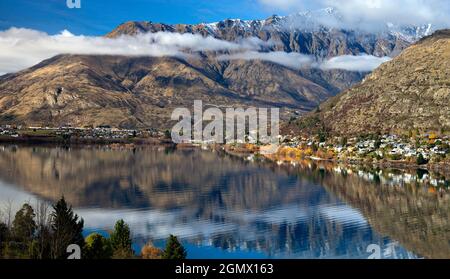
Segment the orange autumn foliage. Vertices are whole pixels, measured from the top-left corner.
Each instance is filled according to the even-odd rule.
[[[141,255],[142,259],[161,259],[163,252],[161,249],[154,247],[152,243],[148,243],[143,247],[141,251]]]

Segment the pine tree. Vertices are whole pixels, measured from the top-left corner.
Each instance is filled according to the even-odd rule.
[[[1,244],[6,241],[9,235],[9,230],[6,224],[5,224],[1,222],[0,223],[0,246],[1,248]]]
[[[114,252],[114,258],[128,258],[133,256],[132,243],[130,229],[128,225],[123,220],[119,220],[115,225],[114,230],[110,236],[111,245]]]
[[[8,241],[9,235],[9,230],[6,224],[0,222],[0,258],[1,258],[3,254],[4,247],[6,244],[7,239]]]
[[[178,240],[176,236],[170,235],[167,242],[165,251],[164,252],[162,258],[164,259],[177,260],[181,260],[186,259],[187,255],[187,254],[186,250]]]
[[[84,223],[83,219],[79,219],[78,215],[74,214],[72,207],[68,205],[63,197],[53,207],[54,212],[51,215],[51,227],[53,232],[52,243],[52,257],[56,259],[64,259],[68,256],[66,250],[68,246],[72,244],[76,244],[83,248],[84,244],[84,239],[82,234]]]

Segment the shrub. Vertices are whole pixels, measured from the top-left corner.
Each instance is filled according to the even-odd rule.
[[[85,252],[84,257],[87,259],[108,259],[112,257],[112,251],[110,243],[110,241],[101,235],[97,233],[94,233],[85,238],[84,254]]]
[[[148,243],[143,247],[141,251],[141,255],[142,259],[161,259],[164,252],[160,249],[156,247],[155,248],[152,242]]]
[[[425,159],[422,153],[421,153],[417,156],[416,163],[419,165],[423,165],[428,163],[428,160]]]
[[[6,224],[0,222],[0,246],[1,248],[1,244],[7,240],[9,236],[9,230]]]
[[[396,161],[403,159],[401,158],[403,157],[399,154],[390,154],[389,157],[389,159]]]

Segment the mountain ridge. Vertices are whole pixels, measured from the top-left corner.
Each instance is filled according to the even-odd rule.
[[[328,58],[346,54],[355,55],[363,53],[378,56],[395,56],[410,44],[425,36],[430,35],[434,28],[430,24],[419,26],[400,26],[389,23],[383,29],[371,32],[338,26],[334,27],[325,25],[319,20],[325,18],[331,18],[337,25],[340,17],[335,9],[329,8],[319,10],[299,13],[286,16],[278,16],[274,15],[264,20],[252,20],[228,19],[212,23],[186,24],[173,24],[155,23],[151,21],[127,21],[104,36],[113,38],[123,35],[134,35],[149,32],[171,32],[199,34],[203,36],[211,36],[218,39],[229,41],[234,41],[242,37],[256,37],[264,41],[271,39],[275,42],[275,46],[267,48],[267,50],[274,51],[299,52],[305,54],[310,54],[320,58]],[[342,44],[344,48],[339,47]]]
[[[410,133],[415,131],[428,132],[449,133],[450,127],[450,29],[438,31],[412,45],[391,61],[384,64],[370,74],[359,84],[328,100],[322,104],[318,110],[292,123],[286,129],[309,133],[327,132],[333,135],[342,136],[352,136],[364,134],[389,133]]]

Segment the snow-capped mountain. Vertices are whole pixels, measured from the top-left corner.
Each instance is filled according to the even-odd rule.
[[[204,25],[208,30],[210,35],[217,37],[221,29],[225,26],[230,26],[247,32],[251,32],[269,30],[276,30],[280,32],[313,31],[340,29],[353,30],[345,22],[343,18],[335,8],[327,8],[313,11],[300,12],[286,16],[280,16],[274,15],[264,20],[252,20],[230,19],[224,21],[212,23],[205,23]],[[409,41],[414,42],[425,36],[431,35],[434,30],[431,24],[417,26],[409,25],[398,25],[391,23],[386,23],[385,25],[374,29],[373,33],[379,33],[390,34]],[[368,31],[358,30],[364,34]]]
[[[238,40],[243,37],[256,37],[264,41],[270,40],[275,44],[267,47],[266,51],[275,51],[298,52],[313,55],[319,58],[327,58],[346,54],[355,55],[364,53],[377,56],[394,56],[411,44],[423,37],[429,35],[434,31],[432,25],[416,26],[399,26],[388,22],[384,27],[378,28],[373,31],[357,30],[347,27],[340,14],[333,7],[314,11],[302,12],[286,16],[279,16],[275,15],[263,20],[252,20],[228,19],[218,22],[192,25],[188,24],[178,24],[172,25],[148,21],[140,22],[128,22],[121,25],[106,36],[115,37],[122,35],[132,35],[142,32],[155,32],[162,31],[199,34],[206,36],[212,36],[219,39],[230,41]]]

